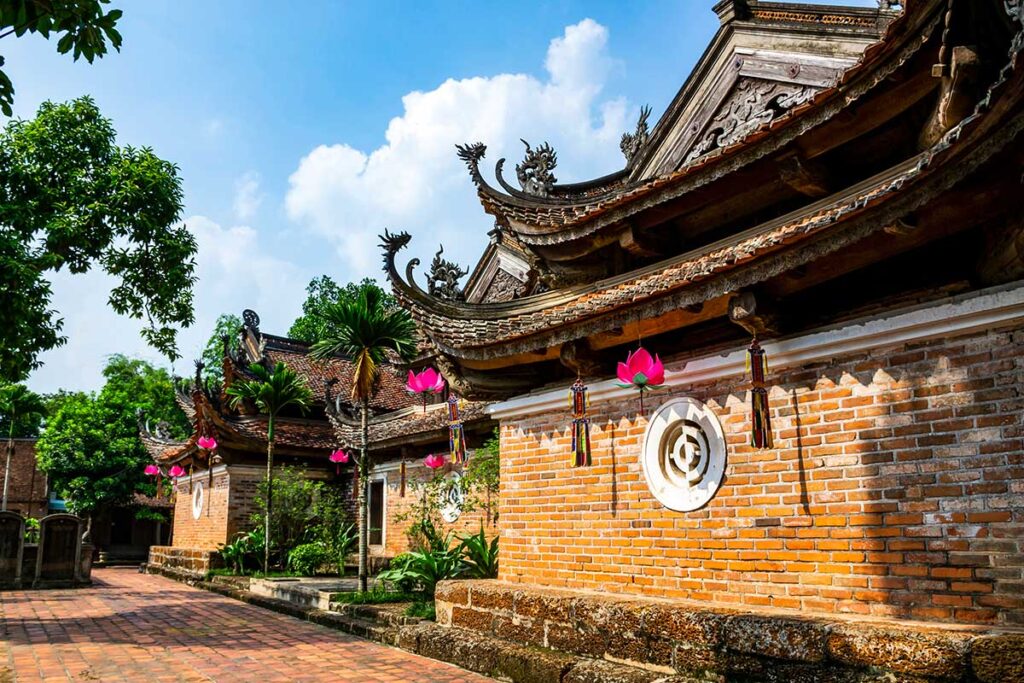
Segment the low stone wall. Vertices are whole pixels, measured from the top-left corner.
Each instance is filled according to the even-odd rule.
[[[221,567],[222,563],[219,553],[213,550],[209,550],[168,546],[150,546],[147,564],[152,567],[183,570],[200,575],[205,575],[209,570]]]
[[[436,601],[438,624],[466,629],[518,643],[621,663],[667,674],[680,673],[714,681],[743,677],[755,680],[847,681],[868,671],[891,672],[890,681],[979,681],[990,683],[1024,680],[1024,631],[863,618],[859,620],[723,608],[692,603],[540,588],[497,581],[448,581],[438,586]]]

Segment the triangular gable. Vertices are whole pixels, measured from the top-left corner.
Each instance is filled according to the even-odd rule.
[[[844,71],[854,65],[866,47],[877,40],[891,13],[868,8],[849,8],[736,1],[715,6],[722,19],[722,26],[655,128],[648,145],[636,158],[629,175],[634,181],[669,174],[706,153],[740,140],[748,133],[812,97],[817,92],[834,84]],[[784,11],[799,8],[800,12]]]

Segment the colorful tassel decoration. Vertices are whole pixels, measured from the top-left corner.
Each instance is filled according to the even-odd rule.
[[[406,494],[406,478],[407,474],[406,463],[403,456],[403,459],[400,464],[400,497],[404,498]]]
[[[773,448],[773,444],[768,397],[768,390],[765,385],[765,380],[767,372],[767,361],[765,352],[754,338],[748,350],[747,368],[751,375],[751,423],[752,427],[751,446],[758,449],[768,449]]]
[[[464,440],[464,431],[460,416],[459,398],[452,392],[447,400],[448,408],[450,443],[450,451],[452,462],[460,465],[465,463],[466,459],[466,448]]]
[[[589,420],[586,416],[588,405],[588,389],[579,377],[570,388],[570,399],[573,419],[572,424],[572,441],[573,467],[591,466],[591,453],[589,429]]]

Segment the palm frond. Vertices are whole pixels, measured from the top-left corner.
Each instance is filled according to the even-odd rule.
[[[354,365],[352,381],[353,398],[362,399],[370,396],[381,365],[387,360],[388,353],[392,352],[404,359],[410,359],[415,352],[414,334],[415,326],[409,314],[403,309],[390,309],[385,306],[379,291],[376,287],[362,287],[359,296],[352,299],[343,299],[325,308],[323,316],[329,327],[335,330],[333,334],[317,342],[312,348],[311,355],[319,359],[340,356],[350,359]]]
[[[303,413],[307,411],[312,400],[312,393],[303,377],[287,367],[284,363],[277,363],[272,371],[259,364],[250,364],[249,371],[255,378],[233,382],[227,389],[231,407],[236,407],[244,401],[250,401],[260,412],[275,417],[283,408],[296,407]]]

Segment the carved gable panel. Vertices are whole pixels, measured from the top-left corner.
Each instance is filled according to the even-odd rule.
[[[481,299],[481,303],[492,303],[508,301],[518,298],[524,294],[526,283],[518,279],[504,270],[499,269],[494,276]]]
[[[812,85],[791,83],[755,78],[740,78],[687,153],[684,163],[688,163],[720,147],[725,147],[740,141],[749,134],[792,108],[809,100],[820,89]]]

